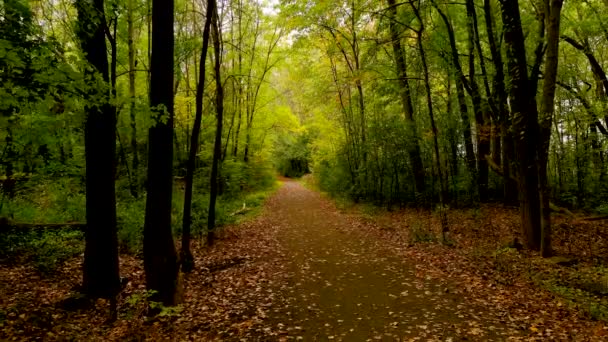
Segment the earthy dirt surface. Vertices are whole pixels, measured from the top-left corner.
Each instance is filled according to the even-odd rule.
[[[254,219],[222,230],[217,243],[210,250],[194,243],[195,271],[181,280],[183,285],[181,310],[164,317],[147,318],[145,314],[145,286],[141,259],[125,255],[121,255],[121,273],[129,279],[119,301],[120,308],[118,321],[107,323],[107,303],[100,299],[89,307],[69,310],[58,305],[80,281],[81,257],[71,260],[51,278],[43,278],[29,266],[15,265],[0,268],[0,340],[102,340],[281,341],[294,340],[317,341],[339,340],[348,341],[398,341],[421,340],[427,341],[548,340],[602,341],[608,338],[606,325],[583,317],[551,294],[515,279],[505,285],[495,281],[495,276],[462,253],[462,249],[446,247],[436,243],[411,244],[405,232],[426,214],[421,212],[406,220],[403,216],[369,216],[338,210],[332,201],[296,182],[286,180],[281,188],[267,200],[263,213]]]
[[[412,264],[364,233],[353,217],[340,213],[330,202],[296,182],[287,182],[269,202],[268,223],[279,228],[281,242],[287,251],[290,268],[289,284],[281,291],[287,304],[281,311],[270,316],[271,321],[275,321],[282,335],[308,340],[326,340],[330,339],[352,341],[414,339],[426,340],[431,339],[442,340],[470,338],[475,339],[504,339],[508,336],[519,336],[521,332],[511,329],[501,322],[501,318],[486,314],[490,308],[482,308],[467,304],[452,285],[427,278]]]

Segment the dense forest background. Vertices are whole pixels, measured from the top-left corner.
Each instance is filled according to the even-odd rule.
[[[519,208],[519,228],[510,244],[552,255],[551,211],[574,217],[573,210],[585,212],[585,219],[600,220],[608,213],[608,2],[597,0],[467,0],[460,2],[437,0],[262,1],[258,0],[157,0],[5,0],[0,3],[0,179],[1,259],[25,258],[47,271],[84,249],[84,291],[96,296],[114,297],[119,290],[118,252],[144,256],[147,284],[164,304],[173,304],[179,266],[191,270],[190,235],[213,243],[216,227],[232,223],[258,206],[276,186],[276,173],[292,178],[311,173],[316,187],[335,196],[391,209],[410,207],[431,211],[441,222],[441,241],[450,245],[451,209],[477,208],[488,203]],[[183,242],[177,251],[173,240]]]

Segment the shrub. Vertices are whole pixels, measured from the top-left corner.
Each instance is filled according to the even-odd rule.
[[[9,232],[0,235],[0,258],[4,259],[4,262],[18,261],[31,262],[38,271],[45,274],[52,273],[65,261],[82,253],[84,249],[83,233],[77,230],[60,229],[58,230],[47,230],[20,232]]]

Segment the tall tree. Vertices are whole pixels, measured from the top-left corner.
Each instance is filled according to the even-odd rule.
[[[503,26],[510,86],[509,94],[511,99],[512,125],[516,160],[518,161],[517,172],[522,233],[527,248],[539,250],[540,246],[540,204],[537,156],[539,128],[538,121],[538,111],[535,96],[535,87],[530,80],[528,73],[523,31],[518,0],[500,0],[502,11]]]
[[[421,0],[418,0],[416,5],[414,2],[409,3],[419,22],[419,28],[416,30],[418,51],[420,55],[420,59],[422,63],[422,67],[426,94],[427,108],[432,130],[433,138],[434,155],[440,186],[439,198],[440,208],[439,208],[442,231],[443,241],[446,242],[447,236],[449,229],[447,219],[446,207],[447,195],[447,187],[443,174],[440,155],[439,151],[438,132],[437,126],[435,120],[429,71],[426,55],[426,52],[423,45],[423,36],[425,28],[423,19],[420,13]]]
[[[404,113],[407,124],[407,142],[409,158],[413,168],[416,191],[421,194],[424,194],[426,190],[425,181],[425,174],[420,151],[419,136],[418,136],[411,96],[411,92],[408,77],[405,56],[401,43],[401,36],[398,29],[397,18],[397,5],[395,0],[387,0],[388,8],[389,28],[395,62],[400,88],[400,95]]]
[[[476,94],[469,84],[465,76],[461,65],[457,48],[454,29],[447,15],[442,11],[437,3],[433,1],[433,6],[435,7],[442,19],[446,27],[449,39],[451,62],[454,73],[457,97],[462,120],[465,151],[465,159],[468,170],[472,176],[471,189],[473,189],[473,185],[477,182],[477,171],[470,120],[468,114],[468,106],[465,94],[465,88],[469,94]],[[471,97],[479,99],[477,95]],[[479,104],[480,100],[475,103]]]
[[[136,97],[136,59],[134,23],[135,0],[128,0],[127,16],[128,46],[128,59],[129,95],[129,107],[131,131],[131,139],[130,139],[133,156],[132,163],[132,173],[131,192],[134,197],[138,197],[139,193],[139,157],[137,139],[136,105],[135,101]]]
[[[196,163],[196,156],[198,152],[199,139],[203,112],[203,101],[206,71],[206,59],[209,42],[210,30],[211,21],[215,10],[215,0],[208,0],[206,17],[203,32],[203,41],[200,59],[199,76],[199,80],[196,90],[196,100],[195,119],[192,130],[189,154],[186,173],[184,203],[182,241],[181,254],[180,256],[182,268],[185,272],[190,272],[194,266],[194,262],[190,248],[191,215],[192,205],[193,182]]]
[[[547,174],[547,167],[552,124],[554,108],[554,102],[557,78],[559,56],[560,24],[560,16],[563,0],[544,0],[547,37],[547,46],[541,102],[540,113],[540,141],[538,153],[538,165],[539,171],[540,193],[542,207],[541,224],[542,235],[541,244],[541,251],[543,256],[550,256],[552,252],[551,245],[550,198],[549,200],[550,195]]]
[[[224,97],[223,86],[221,78],[221,39],[219,25],[219,20],[215,0],[209,0],[209,4],[213,3],[214,10],[212,24],[212,33],[214,52],[214,71],[216,90],[216,128],[213,152],[213,156],[210,183],[210,196],[208,216],[208,225],[207,244],[212,245],[215,238],[215,217],[216,203],[218,191],[218,170],[221,157],[221,144],[223,124],[223,119]]]
[[[149,130],[149,144],[147,194],[144,230],[144,265],[148,290],[156,291],[155,298],[167,305],[174,304],[178,268],[176,260],[176,254],[171,227],[171,214],[173,175],[173,156],[174,76],[174,0],[153,0],[152,9],[152,50],[150,70],[150,104],[155,122]]]
[[[120,289],[118,256],[117,229],[114,174],[115,170],[116,120],[114,106],[110,103],[109,70],[105,38],[106,23],[103,0],[78,0],[76,4],[78,15],[78,34],[82,49],[89,64],[85,70],[90,86],[87,93],[85,131],[86,187],[86,216],[87,222],[85,252],[83,268],[83,288],[87,295],[114,299]]]

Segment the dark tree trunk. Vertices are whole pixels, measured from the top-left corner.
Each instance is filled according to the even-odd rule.
[[[447,234],[449,230],[447,219],[446,207],[447,187],[443,175],[439,150],[438,132],[434,116],[431,87],[427,62],[422,40],[425,27],[418,8],[412,2],[410,4],[420,24],[420,27],[417,33],[417,44],[423,69],[425,87],[426,93],[427,107],[433,135],[434,151],[438,176],[440,184],[440,191],[439,195],[440,209],[439,209],[442,231],[443,243],[447,242]],[[420,6],[420,2],[418,2],[418,6]]]
[[[156,117],[156,121],[149,131],[148,182],[144,231],[144,265],[148,290],[158,291],[154,299],[168,305],[174,305],[174,296],[176,288],[177,268],[176,256],[171,227],[171,217],[173,165],[173,117],[174,55],[173,18],[174,0],[153,0],[152,17],[152,48],[150,94],[150,104]]]
[[[536,250],[540,248],[541,233],[540,225],[541,215],[537,161],[538,137],[539,133],[538,114],[533,86],[528,78],[526,54],[518,1],[512,0],[500,0],[502,12],[508,69],[511,87],[510,92],[515,156],[518,163],[517,172],[522,232],[526,247]]]
[[[465,88],[471,94],[471,89],[464,75],[460,62],[453,28],[446,14],[441,11],[437,4],[433,3],[440,16],[441,16],[448,32],[452,64],[455,74],[456,92],[462,119],[465,151],[465,157],[468,170],[472,176],[471,191],[474,192],[473,188],[478,178],[475,156],[471,131],[471,125],[468,113],[468,108],[465,95]]]
[[[544,257],[551,256],[552,252],[551,245],[551,233],[550,210],[549,202],[550,192],[547,176],[547,171],[548,157],[554,108],[554,101],[556,86],[558,66],[560,14],[562,6],[563,0],[545,0],[547,39],[547,47],[541,103],[540,118],[540,142],[538,152],[538,158],[539,178],[542,215],[541,216],[541,252]]]
[[[424,195],[426,191],[425,180],[425,174],[421,156],[419,143],[411,97],[410,86],[408,80],[405,56],[401,43],[401,39],[396,20],[397,13],[396,0],[387,0],[388,6],[389,27],[391,36],[392,45],[400,87],[400,95],[407,125],[408,136],[406,137],[409,157],[414,174],[414,179],[417,193]]]
[[[510,128],[510,115],[507,106],[507,98],[504,69],[502,55],[500,51],[499,41],[494,32],[495,23],[494,18],[492,13],[491,0],[484,0],[484,15],[490,50],[495,72],[493,79],[493,96],[495,99],[495,122],[496,128],[500,133],[500,137],[501,141],[494,146],[500,145],[500,153],[497,148],[496,154],[501,153],[501,155],[494,156],[494,160],[497,164],[502,165],[503,189],[503,200],[505,204],[511,205],[517,202],[517,185],[512,175],[513,149],[513,143]]]
[[[203,99],[205,83],[206,63],[206,59],[209,42],[209,35],[211,22],[214,11],[215,0],[208,0],[207,5],[207,12],[203,32],[203,41],[200,60],[199,75],[199,80],[196,91],[196,108],[195,119],[192,131],[185,183],[182,242],[181,251],[181,263],[183,272],[191,272],[194,266],[194,260],[190,248],[191,215],[192,203],[193,181],[196,163],[196,156],[198,152],[198,145],[203,112]]]
[[[114,177],[115,161],[116,128],[115,109],[110,102],[110,94],[106,91],[100,95],[97,86],[91,84],[85,109],[87,113],[85,124],[86,197],[86,216],[87,222],[85,252],[83,267],[83,292],[93,297],[115,298],[120,290]],[[104,30],[106,25],[103,0],[80,0],[76,2],[78,13],[80,44],[90,65],[86,72],[88,80],[93,83],[95,74],[101,73],[104,82],[109,86],[109,73]]]
[[[216,108],[217,112],[216,119],[216,128],[212,166],[210,184],[210,198],[208,218],[208,227],[207,244],[212,245],[215,238],[215,212],[218,189],[218,175],[219,163],[221,155],[221,146],[223,119],[223,105],[224,97],[220,71],[221,59],[220,35],[217,8],[214,13],[212,22],[214,54],[215,63],[214,70],[216,86]],[[210,3],[216,1],[214,0],[209,0]]]

